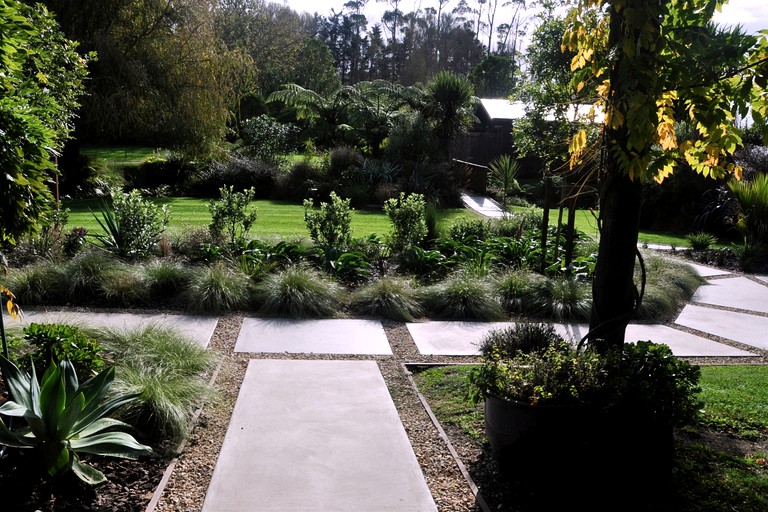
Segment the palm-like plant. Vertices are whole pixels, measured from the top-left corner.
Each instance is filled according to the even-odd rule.
[[[30,376],[5,357],[0,357],[0,366],[12,399],[0,406],[0,415],[23,418],[27,423],[11,431],[0,418],[0,444],[10,447],[36,450],[47,473],[53,477],[71,469],[81,480],[93,485],[106,481],[104,474],[80,461],[79,454],[83,453],[134,459],[151,452],[151,448],[139,443],[129,434],[118,430],[130,427],[123,422],[107,417],[112,412],[136,399],[136,395],[127,395],[104,401],[114,377],[114,368],[109,368],[83,383],[79,384],[74,366],[66,359],[57,365],[52,363],[43,375],[42,384],[38,383],[34,367]]]
[[[502,208],[503,212],[507,213],[507,202],[509,195],[520,192],[520,187],[516,179],[519,169],[519,163],[508,155],[504,154],[496,158],[489,163],[489,172],[488,177],[490,185],[498,190],[502,200]]]
[[[768,174],[762,173],[751,180],[731,181],[727,184],[738,201],[740,208],[737,227],[744,237],[746,242],[751,244],[768,241]]]
[[[427,86],[424,101],[423,114],[430,122],[446,158],[450,159],[450,147],[453,140],[457,135],[464,133],[467,129],[476,119],[473,110],[476,100],[472,84],[465,78],[448,71],[442,71],[435,76]]]

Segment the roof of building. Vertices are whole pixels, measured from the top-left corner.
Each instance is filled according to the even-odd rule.
[[[506,99],[495,99],[481,98],[480,103],[484,112],[479,116],[481,119],[486,116],[482,114],[487,114],[487,117],[484,121],[496,122],[501,121],[512,121],[525,117],[527,105],[523,102]],[[589,104],[582,104],[570,106],[566,115],[568,119],[584,121],[590,120],[596,123],[602,123],[603,119],[603,115],[601,110],[596,108],[593,111],[593,105]],[[554,115],[545,116],[547,120],[555,120]]]

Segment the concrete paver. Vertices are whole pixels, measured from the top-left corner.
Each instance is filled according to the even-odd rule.
[[[726,270],[719,269],[689,262],[685,261],[684,263],[688,264],[695,269],[700,276],[706,278],[710,277],[719,276],[731,275],[732,273]]]
[[[689,304],[685,306],[675,322],[680,325],[766,350],[768,350],[768,317],[733,312]]]
[[[374,361],[264,360],[250,360],[246,373],[203,506],[203,512],[260,512],[264,511],[295,512],[433,512],[437,509],[378,367]]]
[[[136,329],[145,327],[149,325],[155,325],[175,328],[204,347],[208,345],[218,321],[217,317],[183,315],[126,313],[76,312],[62,309],[58,311],[38,311],[25,309],[22,320],[18,323],[6,319],[6,326],[10,327],[27,325],[31,323],[66,323],[94,327],[107,327],[117,329]]]
[[[758,279],[765,282],[768,282],[768,276],[764,276],[758,275],[756,276],[754,276]]]
[[[492,218],[499,218],[503,217],[503,212],[499,204],[489,198],[467,192],[463,192],[461,195],[462,200],[466,207],[476,212],[481,215]]]
[[[245,318],[242,325],[235,347],[236,352],[300,353],[390,355],[392,352],[382,325],[380,321],[347,319],[305,320]]]
[[[693,296],[692,301],[702,303],[764,313],[768,313],[768,288],[745,277],[734,277],[714,280],[710,280],[707,284],[700,287]]]
[[[498,322],[494,323],[438,321],[433,322],[411,323],[406,325],[421,354],[428,355],[479,355],[478,345],[490,330],[511,327],[513,322]],[[627,329],[626,340],[631,343],[644,340],[667,344],[678,357],[746,357],[757,355],[752,353],[668,327],[658,325],[632,324]],[[567,339],[578,341],[588,332],[588,324],[555,324],[556,330]]]

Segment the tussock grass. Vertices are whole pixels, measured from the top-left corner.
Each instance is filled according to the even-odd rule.
[[[146,303],[148,296],[148,290],[145,283],[144,276],[139,267],[135,266],[120,265],[107,268],[101,276],[100,282],[101,292],[108,303],[115,306],[128,307]]]
[[[666,321],[673,317],[681,304],[691,298],[699,286],[707,282],[690,265],[659,256],[653,255],[645,255],[646,275],[646,285],[645,296],[636,316],[640,319],[651,319],[657,321]],[[640,282],[639,270],[636,270],[635,282]]]
[[[384,277],[359,289],[350,297],[350,310],[365,315],[379,316],[396,321],[412,322],[423,314],[422,308],[420,304],[417,289],[412,286],[409,280],[396,277]]]
[[[191,269],[176,261],[164,259],[154,260],[147,265],[141,267],[143,273],[144,279],[149,295],[153,299],[159,299],[167,301],[172,298],[180,294],[186,290],[191,280]]]
[[[440,283],[425,288],[422,295],[422,302],[428,315],[435,318],[465,320],[498,321],[506,319],[506,315],[503,309],[495,297],[492,286],[488,280],[459,273],[452,276]]]
[[[549,278],[535,283],[531,288],[530,292],[535,297],[536,313],[540,316],[560,321],[567,320],[589,320],[592,303],[589,283],[567,278]]]
[[[245,307],[249,301],[250,281],[248,277],[243,274],[232,271],[222,264],[216,264],[209,267],[198,268],[192,275],[185,297],[187,309],[200,313],[218,313],[224,311],[235,310]]]
[[[292,266],[267,276],[257,288],[255,294],[257,301],[261,304],[260,313],[269,316],[285,316],[298,319],[305,318],[326,318],[338,316],[340,305],[340,288],[334,283],[322,277],[317,271],[301,266]]]
[[[122,264],[104,251],[87,251],[70,260],[64,267],[64,272],[66,276],[68,298],[80,302],[98,299],[102,294],[102,286],[105,274],[111,269],[113,270]]]
[[[66,274],[60,266],[50,261],[42,261],[32,265],[12,270],[2,282],[15,294],[18,303],[28,305],[55,304],[65,302],[68,295],[68,290],[66,284],[67,279]]]
[[[179,441],[188,435],[191,417],[195,409],[214,394],[207,382],[207,373],[215,366],[217,359],[215,353],[204,348],[175,329],[154,325],[138,329],[100,329],[98,336],[104,347],[114,358],[116,369],[116,378],[111,390],[114,394],[135,393],[139,395],[138,400],[128,409],[123,412],[123,417],[153,438],[162,438]]]
[[[495,282],[494,286],[496,293],[500,298],[501,305],[507,311],[511,313],[524,314],[531,314],[538,310],[538,303],[532,294],[532,290],[536,287],[544,286],[546,279],[544,276],[527,270],[509,272],[499,277]]]

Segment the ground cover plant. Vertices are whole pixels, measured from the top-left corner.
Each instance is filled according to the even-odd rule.
[[[689,427],[676,433],[678,441],[674,462],[675,468],[672,491],[668,499],[659,510],[664,512],[677,510],[725,512],[729,510],[756,512],[764,509],[768,503],[768,457],[765,446],[768,435],[768,422],[763,411],[755,405],[765,393],[762,381],[768,369],[764,367],[734,366],[701,367],[700,394],[704,412],[697,427]],[[526,493],[505,485],[498,480],[485,435],[482,404],[474,405],[468,398],[468,376],[475,367],[470,365],[457,365],[419,370],[413,375],[418,388],[453,441],[463,446],[468,443],[475,448],[462,451],[462,459],[486,500],[493,509],[518,510],[537,510],[536,504],[526,503]],[[751,418],[747,438],[732,428],[742,422],[742,418]]]

